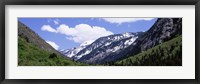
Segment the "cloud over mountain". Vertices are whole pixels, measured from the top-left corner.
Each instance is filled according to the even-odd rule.
[[[66,35],[66,37],[68,40],[72,40],[77,43],[82,43],[89,40],[95,40],[100,37],[105,36],[111,35],[114,34],[110,31],[106,30],[107,29],[102,27],[96,26],[91,26],[87,24],[79,24],[72,28],[65,24],[61,24],[60,26],[55,29],[53,28],[49,25],[43,25],[41,29],[41,30],[46,31],[57,33]]]

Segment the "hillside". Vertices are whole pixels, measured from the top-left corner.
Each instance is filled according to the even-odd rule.
[[[44,41],[46,40],[44,40],[36,33],[24,24],[20,22],[18,22],[18,36],[26,40],[26,42],[30,43],[34,45],[43,50],[55,53],[62,56],[62,54],[54,49],[54,48],[47,43]]]
[[[160,44],[154,47],[140,53],[136,55],[128,57],[128,58],[118,61],[114,63],[107,63],[107,65],[125,66],[181,66],[182,64],[182,39],[181,35],[171,40]]]
[[[23,23],[19,22],[18,23],[18,65],[21,66],[66,66],[83,65],[87,65],[79,62],[75,62],[65,57],[60,53],[57,51],[47,43],[33,31],[25,25]]]

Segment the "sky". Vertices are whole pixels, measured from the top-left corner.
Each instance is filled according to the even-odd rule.
[[[18,18],[19,21],[23,23],[30,28],[35,32],[48,43],[57,50],[69,49],[74,47],[78,47],[80,45],[85,42],[92,41],[93,41],[101,37],[116,34],[122,34],[126,32],[137,32],[146,31],[154,24],[157,19],[158,18],[57,18],[51,17],[53,18]]]

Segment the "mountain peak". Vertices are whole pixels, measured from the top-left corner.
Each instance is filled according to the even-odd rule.
[[[130,32],[126,32],[122,34],[123,36],[128,37],[134,36],[134,34]]]
[[[86,41],[79,45],[81,46],[85,46],[89,45],[95,41],[96,40],[90,40]]]

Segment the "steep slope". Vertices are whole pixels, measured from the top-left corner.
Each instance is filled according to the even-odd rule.
[[[75,55],[76,56],[81,56],[81,58],[77,60],[83,62],[85,62],[91,64],[101,64],[108,61],[112,61],[119,58],[122,58],[120,57],[124,55],[119,56],[115,55],[115,57],[113,54],[117,53],[131,45],[142,33],[142,32],[139,33],[131,33],[117,34],[104,37],[102,37],[98,39],[91,44],[87,46]],[[122,54],[124,53],[119,53]]]
[[[182,18],[158,18],[156,22],[155,22],[153,26],[134,42],[135,44],[130,45],[130,46],[125,49],[124,50],[122,53],[124,53],[125,52],[127,55],[120,59],[123,59],[131,55],[135,55],[141,52],[154,47],[157,45],[170,40],[177,37],[178,36],[182,35]]]
[[[33,31],[25,25],[23,23],[19,22],[18,23],[18,65],[21,66],[56,66],[73,65],[86,65],[81,63],[77,63],[73,61],[72,61],[65,57],[59,52],[57,51],[47,43],[41,38]]]
[[[53,52],[62,56],[62,54],[54,49],[54,48],[47,43],[41,38],[39,38],[41,37],[25,25],[23,23],[19,22],[18,23],[18,36],[25,39],[28,43],[31,43],[41,49],[42,49],[46,51]]]
[[[137,45],[140,45],[142,51],[154,47],[154,46],[166,41],[167,41],[178,36],[182,34],[182,18],[161,18],[163,19],[158,19],[155,23],[141,38],[137,39]]]
[[[179,36],[175,38],[166,42],[160,44],[152,48],[148,49],[147,50],[140,53],[136,55],[132,56],[131,56],[128,58],[118,61],[114,63],[110,63],[106,64],[109,65],[126,66],[181,66],[182,64],[182,36]]]

